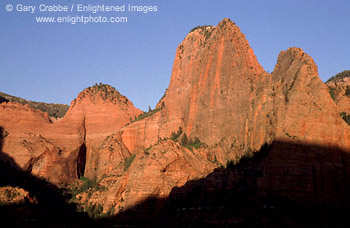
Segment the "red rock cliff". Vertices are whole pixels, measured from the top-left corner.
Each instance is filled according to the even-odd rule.
[[[318,145],[311,150],[309,146],[287,148],[276,143],[264,167],[264,175],[259,181],[259,187],[267,192],[271,190],[281,193],[305,191],[302,195],[307,196],[312,189],[307,183],[315,176],[317,183],[323,182],[331,185],[334,179],[329,178],[333,169],[328,166],[327,160],[337,167],[342,167],[338,173],[347,168],[341,157],[345,153],[350,152],[349,128],[339,115],[338,111],[325,86],[319,78],[316,65],[311,57],[298,48],[291,48],[280,53],[275,69],[272,74],[266,73],[258,62],[245,37],[234,23],[226,18],[216,26],[200,27],[191,31],[177,48],[170,84],[164,97],[158,102],[157,109],[139,116],[142,112],[134,107],[131,102],[110,86],[98,85],[84,90],[72,104],[64,119],[52,124],[44,114],[21,106],[16,111],[9,105],[0,106],[0,125],[9,133],[5,138],[3,151],[13,157],[20,166],[48,179],[52,182],[68,182],[83,176],[98,180],[100,185],[107,187],[105,191],[97,190],[89,197],[84,193],[78,198],[94,205],[101,205],[105,212],[111,208],[121,209],[128,208],[150,196],[159,197],[166,197],[173,187],[183,185],[186,181],[205,176],[220,162],[223,164],[253,150],[257,150],[266,142],[286,142],[299,145]],[[176,132],[180,127],[189,138],[197,137],[207,145],[203,148],[190,150],[168,139],[172,132]],[[323,148],[319,159],[317,148]],[[332,193],[343,192],[331,188]],[[304,175],[306,177],[300,182],[299,177]],[[324,176],[316,173],[326,172]]]
[[[19,166],[30,171],[34,174],[45,178],[54,183],[66,182],[70,182],[80,176],[85,176],[91,178],[95,178],[97,174],[103,167],[100,160],[105,160],[102,154],[96,153],[106,137],[126,124],[133,117],[140,114],[142,112],[135,108],[131,102],[112,87],[105,85],[97,85],[81,92],[76,100],[73,101],[69,110],[64,118],[56,123],[51,123],[48,115],[41,112],[20,104],[6,103],[1,104],[0,111],[0,126],[5,129],[6,135],[3,146],[2,151],[12,157]]]
[[[131,124],[122,130],[122,137],[123,141],[130,151],[136,152],[156,143],[159,138],[169,137],[171,133],[182,127],[187,135],[192,138],[197,137],[211,147],[220,144],[219,156],[223,162],[233,156],[232,150],[236,152],[253,149],[259,149],[262,143],[268,140],[269,132],[264,125],[269,119],[260,117],[261,104],[266,99],[266,95],[261,95],[263,88],[259,88],[260,81],[269,76],[257,61],[253,51],[245,37],[234,23],[228,19],[225,19],[216,26],[200,27],[191,31],[177,48],[170,84],[164,96],[156,107],[161,110],[149,118]]]

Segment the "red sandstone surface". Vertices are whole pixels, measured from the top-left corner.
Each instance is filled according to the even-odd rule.
[[[232,21],[225,19],[216,26],[201,27],[190,32],[177,48],[169,87],[155,109],[142,118],[135,118],[143,113],[111,86],[96,85],[81,92],[71,105],[63,120],[52,122],[47,114],[16,103],[0,103],[0,125],[3,129],[3,140],[1,152],[13,158],[19,167],[54,184],[72,183],[82,177],[96,180],[99,187],[76,195],[74,201],[84,205],[100,205],[105,213],[113,210],[112,214],[132,207],[150,197],[166,198],[174,187],[181,187],[189,181],[207,176],[214,168],[231,160],[236,160],[245,154],[259,149],[264,143],[286,142],[298,145],[315,145],[324,148],[319,150],[306,147],[287,148],[275,143],[268,158],[263,162],[263,176],[257,181],[262,193],[272,192],[294,198],[312,198],[318,200],[315,191],[329,194],[321,199],[327,201],[334,194],[348,194],[348,187],[342,187],[349,174],[349,156],[345,156],[350,150],[350,128],[339,115],[339,110],[349,111],[348,101],[334,102],[328,92],[327,87],[320,79],[313,59],[300,48],[290,48],[280,53],[274,70],[271,74],[264,71],[244,35]],[[181,141],[185,136],[193,141],[197,138],[204,144],[199,148],[186,147]],[[181,128],[182,132],[175,141],[169,138]],[[347,177],[340,180],[333,178],[335,168],[335,173]]]

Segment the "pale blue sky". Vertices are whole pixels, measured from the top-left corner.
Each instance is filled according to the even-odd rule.
[[[320,77],[324,81],[333,75],[350,67],[350,21],[349,17],[350,1],[344,0],[296,0],[290,1],[270,0],[162,0],[0,0],[0,91],[31,100],[69,104],[84,88],[99,82],[110,84],[131,100],[135,106],[146,111],[149,106],[154,107],[166,89],[170,79],[176,48],[190,30],[198,25],[215,25],[227,16],[238,25],[246,36],[258,59],[267,72],[273,71],[279,52],[293,46],[299,47],[312,56],[318,66]],[[56,24],[35,23],[35,16],[63,16],[76,13],[48,13],[40,12],[32,13],[6,12],[5,7],[9,3],[13,5],[22,4],[28,5],[53,4],[68,5],[82,3],[114,5],[126,4],[141,5],[158,5],[157,13],[137,14],[126,13],[117,15],[128,17],[128,24],[80,24],[72,25],[68,23]],[[100,13],[104,16],[110,16],[112,13]],[[78,13],[87,17],[90,13]]]

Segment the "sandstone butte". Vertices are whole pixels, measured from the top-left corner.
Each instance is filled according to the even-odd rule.
[[[346,183],[350,175],[349,170],[350,128],[339,115],[338,108],[328,92],[327,87],[320,79],[313,59],[300,48],[290,48],[280,53],[274,71],[268,74],[259,63],[243,33],[231,20],[225,19],[216,26],[203,26],[192,30],[177,48],[169,87],[153,111],[146,114],[134,107],[132,103],[112,87],[105,85],[96,85],[81,92],[71,105],[63,119],[53,123],[46,113],[15,103],[0,103],[0,125],[3,129],[3,145],[1,151],[15,161],[19,167],[54,184],[72,183],[82,177],[96,180],[100,188],[78,194],[75,199],[80,205],[100,205],[104,212],[116,213],[124,209],[130,208],[149,197],[166,198],[174,187],[181,187],[191,180],[205,177],[221,164],[238,159],[245,154],[259,149],[265,142],[273,145],[270,154],[263,164],[263,176],[258,179],[258,187],[262,193],[273,193],[294,198],[333,200],[338,192],[343,197],[348,197],[350,188]],[[179,143],[185,134],[191,140],[197,138],[205,145],[190,149]],[[180,133],[177,142],[170,139],[176,132]],[[297,145],[314,145],[318,147],[302,147]],[[344,110],[350,107],[346,103]]]

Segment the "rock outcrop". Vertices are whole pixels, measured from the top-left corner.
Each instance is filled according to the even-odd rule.
[[[30,199],[29,194],[30,193],[25,190],[17,187],[11,187],[7,186],[9,187],[0,187],[0,201],[1,205],[21,204],[24,204],[26,201],[30,201],[34,202],[33,199]]]
[[[149,198],[166,198],[174,187],[179,187],[191,180],[207,176],[215,167],[237,160],[243,156],[259,149],[266,143],[273,145],[269,155],[259,164],[261,174],[254,185],[267,195],[271,193],[298,199],[307,199],[310,195],[313,200],[333,201],[331,195],[340,194],[347,198],[347,186],[341,187],[349,178],[348,157],[350,128],[341,118],[337,107],[317,73],[317,67],[312,58],[300,48],[290,48],[280,53],[274,71],[270,74],[264,71],[245,37],[234,23],[227,18],[215,26],[203,26],[192,30],[177,48],[169,87],[155,109],[143,114],[131,102],[112,87],[100,84],[81,92],[62,120],[52,123],[48,115],[25,106],[9,103],[0,105],[0,126],[4,128],[2,152],[14,158],[19,166],[54,183],[69,183],[82,177],[94,180],[95,186],[74,195],[74,200],[87,207],[100,208],[98,212],[114,214],[124,209],[129,209]],[[332,173],[341,176],[339,182]],[[233,177],[233,181],[243,178]]]
[[[215,165],[206,159],[205,155],[196,150],[192,151],[186,148],[181,147],[179,143],[174,142],[170,140],[166,140],[141,153],[139,153],[125,160],[122,164],[123,171],[121,178],[116,178],[113,184],[113,179],[109,178],[104,179],[101,184],[106,184],[109,190],[106,196],[105,205],[105,211],[113,207],[120,209],[129,209],[142,202],[150,198],[166,198],[174,186],[182,186],[188,181],[197,178],[203,177],[207,174],[212,171]]]
[[[59,124],[63,125],[67,124],[70,125],[79,124],[78,127],[83,141],[81,145],[85,148],[86,151],[80,151],[81,155],[85,158],[85,167],[82,172],[82,176],[83,176],[93,179],[104,174],[99,172],[105,168],[101,165],[105,158],[103,153],[97,153],[101,146],[101,145],[106,138],[129,122],[134,117],[139,115],[143,112],[134,107],[130,101],[111,86],[101,84],[89,88],[80,93],[77,99],[73,101],[64,119]],[[124,157],[119,158],[123,159]]]
[[[196,136],[211,146],[216,144],[228,137],[234,142],[234,140],[241,142],[244,147],[254,147],[248,139],[245,140],[246,130],[255,124],[254,121],[250,121],[254,115],[254,111],[251,106],[254,101],[255,95],[254,87],[256,82],[259,78],[264,77],[266,73],[258,62],[248,42],[240,30],[233,22],[228,19],[224,19],[215,27],[201,27],[189,33],[182,43],[178,47],[173,67],[172,77],[164,98],[160,103],[165,105],[165,110],[170,118],[174,118],[182,122],[183,128],[185,133],[190,136]],[[180,106],[177,104],[184,104]]]
[[[177,48],[170,84],[164,96],[157,105],[158,112],[151,117],[131,124],[121,130],[123,141],[130,151],[138,151],[156,143],[161,138],[167,138],[181,127],[186,135],[192,138],[198,138],[212,148],[215,152],[217,159],[224,163],[238,153],[259,148],[271,135],[265,127],[269,120],[261,114],[261,95],[263,103],[267,96],[263,94],[264,88],[259,84],[266,81],[269,76],[257,61],[253,51],[245,37],[234,23],[228,19],[224,19],[216,27],[212,26],[200,27],[191,31]]]
[[[190,32],[177,49],[171,80],[165,95],[154,110],[146,117],[138,119],[122,128],[114,135],[115,141],[106,142],[107,147],[118,146],[120,153],[130,152],[131,156],[142,157],[146,149],[171,136],[171,132],[176,132],[179,128],[183,129],[180,139],[185,134],[190,138],[197,137],[207,145],[202,151],[204,160],[198,161],[204,167],[211,167],[205,160],[217,160],[224,164],[229,160],[236,159],[254,150],[258,150],[265,143],[280,141],[292,142],[298,144],[317,145],[323,148],[332,148],[332,151],[348,151],[350,147],[348,139],[349,128],[340,117],[326,87],[318,77],[317,67],[311,57],[298,48],[291,48],[281,53],[272,74],[266,73],[259,64],[244,36],[231,20],[225,19],[218,26],[202,27]],[[263,167],[265,175],[259,182],[263,193],[273,189],[279,194],[283,195],[285,191],[298,192],[297,188],[303,188],[294,175],[286,175],[296,169],[304,169],[313,170],[314,163],[303,162],[306,158],[315,159],[312,151],[308,154],[307,147],[297,147],[291,164],[286,161],[281,162],[283,169],[277,164]],[[150,180],[149,174],[141,172],[139,167],[136,174],[119,171],[120,177],[114,179],[115,183],[108,188],[113,190],[107,192],[103,202],[109,202],[107,208],[114,204],[116,208],[128,208],[144,199],[146,195],[164,197],[170,192],[163,193],[164,182],[155,182],[146,188],[152,190],[146,191],[141,188],[134,187],[131,194],[126,194],[129,184],[140,178]],[[276,179],[281,179],[278,183],[291,181],[287,188],[278,189],[278,185],[267,184]],[[327,151],[317,162],[323,167],[323,161],[330,156]],[[273,154],[283,155],[283,150],[275,146]],[[324,180],[317,180],[327,182],[327,175],[331,175],[331,169],[327,169]],[[304,189],[304,196],[314,194],[308,189]],[[201,177],[211,170],[206,168],[206,172],[196,174]],[[308,172],[306,180],[312,179],[312,172]],[[147,162],[143,161],[141,166],[148,167]],[[339,159],[335,157],[334,164],[339,164]],[[164,184],[168,187],[178,185]],[[297,156],[298,152],[305,155]],[[292,186],[297,186],[293,191]],[[113,182],[113,178],[108,180]]]
[[[338,112],[341,113],[349,115],[350,113],[350,71],[346,69],[346,71],[341,72],[336,75],[327,81],[326,84],[331,95],[331,96],[337,105],[338,109]]]
[[[31,107],[38,110],[48,113],[49,116],[52,117],[52,120],[57,120],[57,118],[62,118],[68,110],[69,106],[64,104],[49,103],[39,102],[32,101],[13,96],[0,92],[0,103],[6,102],[10,102],[19,103],[24,105],[28,104]]]
[[[278,61],[272,75],[272,79],[276,92],[274,95],[274,112],[276,116],[276,122],[275,139],[293,140],[299,142],[308,143],[325,146],[337,146],[345,151],[349,150],[350,146],[348,138],[349,132],[349,128],[340,117],[336,106],[328,92],[327,88],[318,76],[317,67],[312,58],[300,49],[296,48],[290,48],[279,55]]]
[[[112,87],[105,85],[97,85],[81,92],[76,100],[73,101],[70,108],[64,118],[58,122],[52,123],[47,113],[43,113],[28,106],[10,102],[1,104],[0,119],[0,126],[4,128],[4,133],[2,153],[5,153],[13,158],[17,164],[25,170],[27,170],[54,183],[64,183],[73,181],[81,176],[87,176],[91,178],[95,178],[97,172],[105,167],[96,168],[99,162],[99,154],[95,153],[107,136],[117,130],[128,122],[133,117],[141,113],[141,111],[135,108],[129,100]]]

